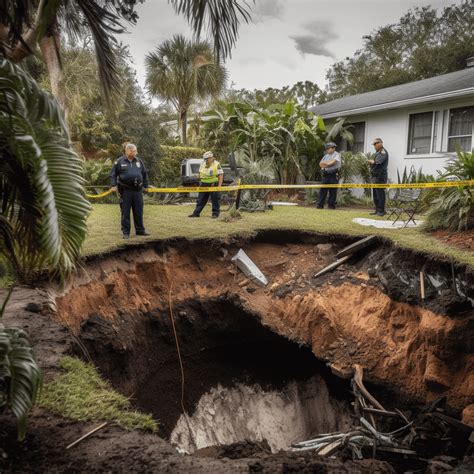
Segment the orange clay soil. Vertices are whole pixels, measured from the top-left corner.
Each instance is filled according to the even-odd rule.
[[[463,411],[471,423],[474,399],[474,357],[469,348],[473,338],[473,330],[468,318],[451,318],[420,307],[393,301],[382,291],[381,287],[362,270],[344,265],[330,275],[316,280],[311,276],[334,259],[335,245],[291,244],[283,245],[255,243],[242,247],[269,279],[269,284],[265,289],[249,281],[233,265],[229,259],[237,252],[237,247],[207,244],[190,244],[179,249],[169,247],[163,252],[152,250],[132,250],[89,263],[81,275],[77,276],[67,289],[55,290],[56,311],[55,319],[64,323],[78,334],[82,323],[95,313],[118,325],[122,324],[120,315],[155,310],[168,312],[170,304],[174,307],[192,299],[207,299],[225,296],[239,298],[243,305],[273,331],[291,340],[311,347],[314,354],[329,364],[334,373],[342,377],[350,377],[354,363],[364,366],[366,380],[386,386],[396,393],[418,402],[428,402],[445,395],[450,406]]]

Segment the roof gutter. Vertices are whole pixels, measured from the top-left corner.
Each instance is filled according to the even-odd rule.
[[[387,110],[405,107],[407,106],[421,104],[435,100],[463,97],[469,95],[474,95],[474,87],[470,87],[470,88],[430,95],[428,96],[412,98],[399,101],[389,102],[353,109],[349,109],[332,113],[325,114],[321,114],[322,119],[334,118],[378,111],[381,110]]]

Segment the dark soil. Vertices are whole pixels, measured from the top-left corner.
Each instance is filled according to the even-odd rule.
[[[223,473],[246,473],[250,472],[279,473],[297,472],[304,473],[371,473],[375,472],[386,473],[395,472],[388,463],[374,460],[358,463],[333,459],[324,459],[310,454],[280,453],[273,455],[269,454],[263,449],[252,449],[248,446],[238,444],[228,447],[221,447],[215,458],[210,451],[209,456],[184,456],[179,454],[165,441],[158,436],[140,432],[128,432],[116,426],[108,426],[69,450],[64,447],[91,429],[93,425],[67,421],[57,417],[42,413],[37,410],[30,420],[28,437],[22,445],[15,441],[15,432],[11,418],[1,417],[2,427],[0,431],[0,472],[127,472],[200,473],[206,474]]]

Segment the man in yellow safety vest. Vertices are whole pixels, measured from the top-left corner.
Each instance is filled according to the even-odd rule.
[[[207,187],[222,186],[224,177],[224,173],[219,162],[215,160],[213,153],[210,151],[206,151],[203,156],[203,162],[200,167],[199,172],[200,186]],[[200,192],[198,195],[198,200],[194,212],[187,217],[198,217],[207,203],[210,196],[212,204],[212,218],[218,218],[220,211],[220,192]]]

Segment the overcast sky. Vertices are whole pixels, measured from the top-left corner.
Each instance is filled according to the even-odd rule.
[[[233,87],[252,89],[291,85],[299,81],[309,80],[324,88],[327,69],[331,64],[353,54],[362,44],[362,37],[380,26],[396,22],[410,8],[429,5],[440,8],[462,1],[460,0],[256,0],[255,5],[249,2],[252,6],[252,24],[242,25],[238,41],[231,58],[226,64]],[[144,63],[145,55],[174,34],[181,33],[191,38],[191,31],[184,19],[176,15],[167,0],[148,0],[138,7],[139,19],[137,25],[129,29],[129,33],[119,38],[129,46],[134,60],[139,82],[143,87],[145,74]]]

